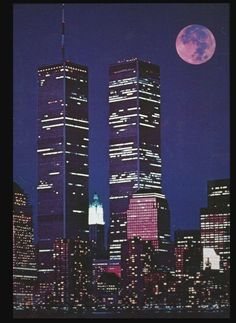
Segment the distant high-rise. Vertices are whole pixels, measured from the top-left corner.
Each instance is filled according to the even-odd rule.
[[[113,310],[117,308],[119,298],[120,284],[120,279],[115,273],[105,272],[104,272],[98,280],[95,292],[97,308],[99,308],[107,311],[108,310]]]
[[[137,237],[133,238],[135,239],[130,239],[122,243],[121,254],[121,288],[122,286],[121,295],[121,302],[124,307],[134,308],[143,306],[145,301],[145,278],[150,274],[152,266],[152,262],[153,248],[151,241],[144,241]]]
[[[13,305],[14,309],[24,309],[33,308],[35,287],[36,285],[37,273],[35,253],[35,247],[33,241],[33,233],[32,210],[27,197],[22,189],[17,183],[13,183]]]
[[[201,208],[200,212],[201,220],[201,243],[203,248],[207,248],[207,252],[209,253],[209,257],[204,256],[206,259],[210,258],[210,254],[214,255],[214,252],[220,256],[220,268],[224,270],[230,268],[230,183],[228,179],[222,179],[218,180],[214,180],[208,181],[208,208]],[[210,251],[209,248],[213,248],[215,250]]]
[[[96,258],[100,258],[104,256],[104,226],[105,224],[104,219],[104,215],[102,203],[99,200],[99,196],[95,193],[93,197],[93,200],[91,204],[90,202],[89,209],[88,223],[89,225],[89,240],[95,244],[95,256]]]
[[[53,258],[55,273],[55,283],[53,303],[56,307],[69,310],[77,310],[91,307],[92,301],[91,287],[92,273],[92,264],[91,249],[88,241],[84,241],[79,238],[75,239],[56,239],[54,243],[54,254]]]
[[[110,181],[110,259],[120,259],[121,245],[127,238],[127,219],[126,212],[128,208],[130,197],[139,189],[146,189],[161,190],[161,174],[160,119],[160,66],[135,59],[126,60],[113,65],[109,68],[109,99],[110,113],[109,118],[110,132],[109,153],[110,163],[109,167]]]
[[[167,252],[170,242],[170,218],[168,206],[167,201],[164,195],[159,192],[159,193],[152,190],[141,190],[133,194],[130,200],[129,207],[127,211],[127,239],[132,239],[135,237],[139,237],[143,240],[148,240],[152,242],[152,244],[156,251]]]
[[[200,271],[200,269],[202,258],[202,252],[200,234],[200,230],[179,230],[175,231],[175,269],[177,274],[194,274],[198,271]]]
[[[57,238],[74,238],[79,235],[82,239],[88,232],[88,155],[88,132],[89,128],[88,121],[88,71],[87,67],[72,63],[67,61],[61,64],[52,65],[39,68],[38,73],[39,92],[38,97],[38,138],[37,142],[38,162],[38,178],[37,195],[38,203],[37,207],[39,254],[39,268],[40,280],[47,281],[46,285],[41,286],[44,290],[48,289],[48,285],[53,280],[53,267],[52,263],[53,241]]]
[[[208,181],[208,188],[207,186],[208,192],[208,206],[209,208],[218,209],[226,209],[230,207],[230,183],[228,179],[221,179],[219,180],[212,180]]]
[[[109,309],[117,304],[118,300],[118,296],[120,284],[120,276],[116,275],[113,271],[111,273],[109,270],[111,260],[99,259],[101,260],[94,260],[93,265],[93,294],[95,298],[96,306],[98,308]]]

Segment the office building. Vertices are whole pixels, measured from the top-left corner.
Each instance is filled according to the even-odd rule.
[[[32,209],[29,203],[27,196],[19,185],[14,182],[13,185],[13,308],[17,310],[22,309],[32,309],[34,302],[34,296],[37,277],[37,273],[35,252],[35,248],[33,240],[33,232]]]
[[[111,272],[103,272],[97,281],[96,284],[94,291],[95,298],[96,302],[96,307],[99,308],[106,310],[111,310],[117,308],[118,304],[119,295],[120,289],[120,279],[115,273]]]
[[[208,181],[208,204],[207,208],[201,208],[200,212],[201,226],[201,243],[203,248],[207,248],[207,252],[209,255],[209,248],[213,248],[211,255],[217,254],[220,258],[220,270],[226,270],[230,268],[230,183],[228,179],[221,179],[219,180],[214,180]],[[216,260],[216,256],[214,256],[215,262]]]
[[[167,201],[164,195],[160,193],[150,190],[141,190],[133,194],[130,200],[129,207],[127,211],[127,239],[132,239],[135,237],[139,237],[143,240],[148,240],[152,242],[152,244],[156,251],[167,251],[170,243],[170,219]]]
[[[146,292],[145,285],[145,277],[149,275],[152,269],[152,261],[153,247],[151,241],[144,241],[139,238],[135,237],[122,243],[121,254],[121,303],[124,308],[142,308],[145,303],[145,296]]]
[[[110,259],[120,259],[121,247],[122,242],[127,240],[127,217],[126,213],[129,206],[129,200],[134,193],[141,189],[148,189],[159,190],[162,188],[161,181],[161,169],[160,106],[160,71],[159,66],[148,62],[141,61],[136,58],[128,60],[124,60],[110,66],[109,73],[109,105],[110,109],[109,118],[110,133],[109,150],[110,164],[109,162],[110,205]]]
[[[58,308],[66,310],[79,310],[89,308],[91,308],[92,304],[92,263],[91,248],[88,241],[84,241],[79,238],[74,239],[55,239],[54,246],[53,259],[55,275],[53,301],[52,305]]]
[[[93,200],[91,204],[90,202],[89,209],[88,223],[89,227],[89,240],[94,244],[94,248],[95,258],[96,258],[100,259],[104,257],[105,248],[104,245],[104,224],[105,226],[104,217],[103,207],[102,205],[97,194],[95,193],[93,197]]]
[[[177,274],[193,274],[200,270],[201,266],[202,256],[201,240],[200,235],[200,230],[175,230],[175,247],[174,251],[175,255],[175,269]]]
[[[79,235],[83,240],[88,233],[88,143],[88,132],[89,128],[88,119],[88,71],[87,67],[66,61],[60,64],[46,66],[38,68],[38,135],[37,144],[38,162],[37,209],[39,254],[38,258],[39,274],[39,294],[52,293],[54,271],[53,266],[53,241],[58,238],[75,238]]]
[[[106,259],[93,259],[92,267],[93,269],[93,281],[96,286],[96,283],[99,279],[100,278],[102,273],[112,273],[116,275],[120,278],[121,276],[121,271],[120,262],[114,260]]]

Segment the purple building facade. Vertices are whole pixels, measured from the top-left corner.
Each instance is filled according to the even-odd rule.
[[[160,138],[160,71],[159,66],[149,62],[145,62],[135,59],[126,60],[110,66],[109,73],[109,104],[110,108],[109,121],[110,131],[109,154],[110,161],[109,165],[110,203],[110,259],[120,260],[122,242],[126,241],[127,237],[127,217],[126,212],[129,205],[129,200],[133,193],[140,189],[161,189],[161,161]]]
[[[37,203],[38,241],[39,291],[40,295],[52,293],[54,271],[53,266],[53,241],[57,238],[74,238],[78,236],[84,238],[88,232],[87,214],[88,210],[88,132],[88,71],[87,67],[66,61],[64,63],[42,67],[38,69],[38,135],[37,142],[38,164]]]

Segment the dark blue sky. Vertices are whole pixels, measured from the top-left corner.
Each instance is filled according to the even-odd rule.
[[[161,100],[163,188],[169,202],[172,230],[178,228],[199,228],[199,208],[207,205],[207,181],[211,179],[228,178],[230,175],[229,164],[229,4],[96,4],[65,4],[66,32],[66,59],[89,67],[89,102],[90,134],[90,194],[96,191],[100,196],[105,208],[106,218],[108,214],[108,66],[120,59],[135,57],[160,65],[161,75]],[[31,203],[35,206],[36,198],[36,144],[37,104],[37,68],[42,65],[54,64],[61,61],[60,39],[61,25],[61,4],[20,4],[14,6],[14,67],[14,178],[29,195]],[[178,55],[175,48],[175,40],[180,30],[190,24],[204,25],[212,31],[216,40],[216,50],[212,59],[202,65],[191,65],[184,62]]]

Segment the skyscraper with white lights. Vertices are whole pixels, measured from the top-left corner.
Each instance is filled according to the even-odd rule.
[[[213,262],[219,262],[219,266],[221,270],[230,270],[230,183],[229,179],[220,179],[218,180],[214,180],[208,181],[208,207],[200,209],[201,241],[203,249],[203,268],[205,268],[206,262],[209,260],[213,265]]]
[[[27,196],[19,185],[14,182],[13,185],[13,216],[12,220],[13,224],[13,296],[13,309],[32,309],[34,304],[34,296],[37,277],[37,273],[35,252],[35,248],[33,240],[33,228],[32,209]]]
[[[89,128],[88,117],[88,71],[87,67],[66,61],[60,64],[45,66],[38,69],[38,127],[37,150],[38,156],[37,211],[39,255],[39,268],[40,294],[50,294],[51,290],[54,272],[53,265],[53,241],[58,238],[75,238],[79,235],[83,239],[88,233],[88,178],[89,174],[88,167],[88,132]]]
[[[121,243],[127,239],[127,212],[130,197],[140,189],[160,191],[162,189],[161,180],[161,170],[160,105],[160,70],[158,65],[135,59],[121,61],[116,64],[110,66],[109,73],[109,105],[110,109],[109,120],[110,131],[109,152],[109,157],[110,161],[109,165],[110,203],[110,259],[120,259]]]

